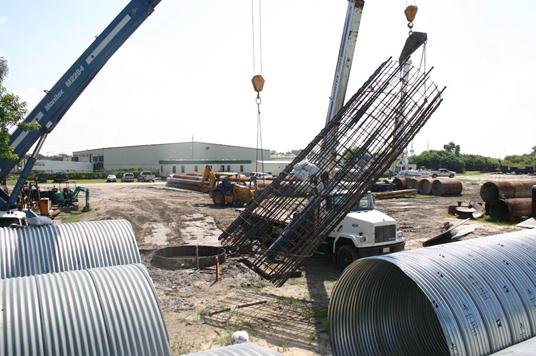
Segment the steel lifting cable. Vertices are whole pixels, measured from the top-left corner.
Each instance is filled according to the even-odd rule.
[[[256,38],[258,34],[258,48],[259,74],[255,74],[252,79],[252,83],[255,91],[257,94],[255,99],[257,107],[257,121],[256,144],[256,154],[255,171],[258,172],[259,152],[260,150],[261,171],[264,172],[264,157],[262,135],[261,108],[262,99],[260,93],[263,89],[264,83],[265,81],[262,75],[263,68],[262,53],[262,13],[261,0],[251,0],[251,12],[252,34],[252,49],[253,69],[253,73],[257,73],[257,45]],[[258,16],[255,15],[255,3],[258,3]],[[255,20],[257,16],[258,21]]]

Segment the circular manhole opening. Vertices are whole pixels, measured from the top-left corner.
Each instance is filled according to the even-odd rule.
[[[153,256],[151,263],[155,266],[164,269],[169,269],[174,270],[178,269],[199,268],[203,268],[213,266],[216,264],[216,257],[218,257],[221,264],[225,261],[225,251],[222,247],[199,245],[184,245],[180,246],[168,247],[162,249],[156,250]]]

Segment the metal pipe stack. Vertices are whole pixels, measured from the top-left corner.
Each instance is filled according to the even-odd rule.
[[[171,355],[167,333],[155,290],[144,266],[140,264],[140,257],[132,225],[126,220],[105,220],[90,222],[72,223],[15,229],[0,228],[0,354],[8,356],[35,355],[95,356],[100,355]]]
[[[530,216],[532,212],[532,188],[536,183],[536,179],[522,179],[518,180],[491,181],[483,184],[480,190],[480,194],[482,198],[486,203],[486,208],[491,217],[498,220],[512,220]]]

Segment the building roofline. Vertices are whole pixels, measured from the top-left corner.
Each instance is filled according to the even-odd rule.
[[[186,141],[184,142],[174,142],[164,143],[148,144],[136,145],[120,146],[116,146],[97,148],[73,151],[73,155],[76,153],[80,153],[90,151],[102,150],[111,149],[128,148],[137,147],[160,146],[166,145],[183,144],[189,144],[193,143],[198,144],[204,144],[222,146],[240,148],[255,149],[257,148],[252,147],[232,145],[215,143],[206,142],[198,141]],[[271,151],[264,147],[263,151]]]

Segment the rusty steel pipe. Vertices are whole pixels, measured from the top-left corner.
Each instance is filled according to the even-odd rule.
[[[532,186],[536,185],[536,179],[523,179],[521,180],[490,181],[483,184],[480,190],[481,198],[486,202],[493,202],[500,199],[523,198],[527,198],[531,197],[531,192]]]
[[[428,178],[426,178],[419,181],[417,188],[419,194],[430,195],[432,194],[432,184],[433,180]]]
[[[403,190],[408,188],[408,178],[404,177],[397,177],[395,178],[394,178],[392,183],[397,187],[397,190]]]
[[[409,178],[407,182],[407,185],[408,189],[418,189],[419,182],[426,178]]]
[[[433,181],[432,186],[432,194],[435,196],[457,196],[461,195],[463,188],[462,181],[449,179],[441,180],[438,179]]]
[[[489,203],[489,215],[493,218],[499,220],[507,221],[511,218],[519,218],[527,216],[531,216],[532,212],[532,198],[514,198],[510,199],[501,199],[495,202]]]

